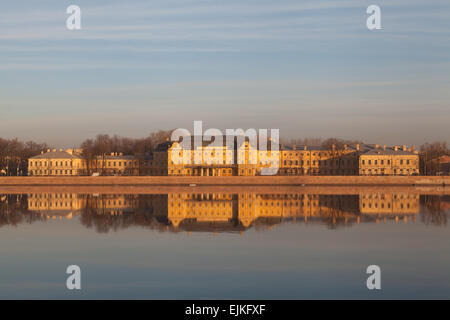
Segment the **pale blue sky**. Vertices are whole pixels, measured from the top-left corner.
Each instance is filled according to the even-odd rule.
[[[282,137],[334,136],[364,140],[373,143],[419,144],[436,139],[450,141],[450,2],[446,0],[333,1],[253,0],[205,0],[107,1],[103,0],[33,1],[16,0],[0,2],[0,137],[42,140],[61,147],[77,145],[85,138],[104,133],[136,137],[145,136],[152,130],[185,127],[191,130],[194,120],[204,120],[204,128],[280,128]],[[82,31],[68,31],[65,26],[66,7],[75,3],[82,8]],[[379,4],[382,12],[382,30],[370,31],[366,28],[366,8],[371,4]]]

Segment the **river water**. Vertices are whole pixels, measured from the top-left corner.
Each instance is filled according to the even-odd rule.
[[[425,194],[392,190],[370,191],[363,189],[352,192],[334,190],[332,194],[307,192],[266,193],[247,191],[228,193],[183,192],[148,194],[64,192],[0,193],[0,298],[76,299],[307,299],[450,298],[450,196],[438,192]],[[368,290],[366,283],[368,276],[366,270],[369,265],[378,265],[381,271],[381,290]],[[78,265],[81,271],[81,290],[67,290],[68,265]]]

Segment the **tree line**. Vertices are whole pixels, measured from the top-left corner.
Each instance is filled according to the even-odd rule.
[[[420,171],[422,175],[437,175],[444,174],[443,171],[442,164],[440,160],[443,156],[450,156],[450,150],[447,146],[447,143],[443,141],[435,141],[437,142],[423,144],[420,148]]]
[[[92,163],[92,160],[107,156],[113,152],[122,153],[125,155],[133,155],[138,161],[143,161],[146,156],[151,156],[158,145],[170,139],[173,130],[159,130],[150,133],[147,137],[141,138],[133,138],[123,137],[116,135],[100,134],[91,139],[87,139],[81,143],[82,155],[87,161],[88,165]],[[49,144],[30,141],[23,142],[16,138],[12,139],[6,139],[0,138],[0,175],[7,176],[16,176],[27,175],[28,159],[52,148]],[[441,174],[442,170],[440,161],[441,157],[446,155],[450,155],[450,150],[445,141],[437,141],[430,143],[426,143],[421,146],[419,150],[420,160],[420,172],[424,175],[432,175]],[[322,139],[320,138],[303,138],[299,139],[282,139],[280,144],[295,145],[321,146],[338,154],[335,155],[339,156],[345,145],[353,145],[357,143],[361,144],[364,142],[357,140],[347,140],[335,138]],[[88,168],[88,172],[92,171],[99,168]]]
[[[28,159],[39,154],[43,150],[49,148],[48,144],[44,143],[38,143],[31,141],[23,142],[16,138],[12,139],[6,139],[0,138],[0,175],[7,176],[16,176],[27,175]]]

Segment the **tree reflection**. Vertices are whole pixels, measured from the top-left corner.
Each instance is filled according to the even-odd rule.
[[[421,196],[421,203],[423,208],[421,217],[423,222],[428,225],[447,226],[448,216],[450,209],[450,196],[429,195]]]
[[[30,224],[36,221],[41,221],[44,219],[38,214],[32,213],[28,211],[27,195],[19,194],[8,194],[6,195],[0,195],[0,227],[8,225],[9,226],[17,226],[22,223],[28,223]]]

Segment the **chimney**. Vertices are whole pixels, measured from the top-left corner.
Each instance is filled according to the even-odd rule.
[[[386,144],[383,145],[383,150],[386,150]]]
[[[403,145],[403,151],[407,151],[407,146],[405,145]]]
[[[416,146],[412,145],[411,150],[411,152],[414,152],[415,151],[415,147]]]
[[[398,151],[398,147],[399,146],[395,145],[394,150],[397,151]]]
[[[356,150],[359,151],[360,149],[360,145],[358,144],[356,144]]]
[[[332,144],[332,150],[334,151],[336,147],[335,144]]]
[[[293,150],[296,150],[296,145],[294,144],[293,146]]]
[[[305,144],[304,148],[305,152],[307,150],[307,146]]]
[[[344,150],[346,151],[348,147],[347,144],[344,144]]]

